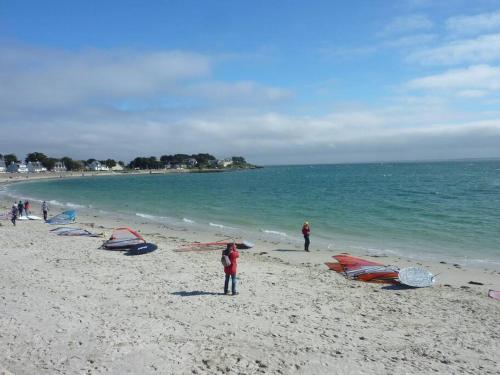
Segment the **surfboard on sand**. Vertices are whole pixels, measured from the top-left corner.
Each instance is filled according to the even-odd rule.
[[[27,216],[29,220],[42,220],[42,218],[35,215],[29,215]]]

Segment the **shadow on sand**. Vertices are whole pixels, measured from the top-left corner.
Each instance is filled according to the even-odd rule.
[[[386,290],[402,290],[415,289],[419,289],[417,288],[405,285],[399,284],[394,284],[392,285],[387,285],[382,287],[381,289]]]
[[[174,292],[170,294],[180,296],[182,297],[199,296],[209,295],[212,296],[220,295],[224,295],[224,293],[220,293],[201,291],[181,291],[177,292]]]
[[[306,252],[305,250],[301,249],[276,249],[272,251],[285,252]]]

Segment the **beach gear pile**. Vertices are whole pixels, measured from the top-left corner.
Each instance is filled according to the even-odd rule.
[[[349,279],[367,282],[395,284],[400,284],[412,287],[427,287],[432,286],[435,282],[435,276],[424,268],[420,267],[408,267],[400,269],[398,267],[385,265],[381,263],[370,261],[352,256],[348,254],[340,254],[332,257],[338,262],[329,262],[325,263],[328,268],[342,274]]]
[[[155,244],[149,243],[136,231],[128,227],[115,228],[110,238],[102,243],[101,248],[108,250],[123,250],[127,251],[124,255],[136,255],[145,254],[153,251],[158,248]]]

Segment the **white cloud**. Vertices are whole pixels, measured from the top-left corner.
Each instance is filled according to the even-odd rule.
[[[0,55],[9,56],[0,60],[0,78],[2,82],[0,89],[0,101],[5,105],[46,108],[58,108],[62,106],[127,98],[144,98],[168,92],[177,82],[207,76],[211,70],[211,63],[209,58],[203,55],[176,51],[147,52],[113,51],[108,52],[96,50],[91,50],[73,53],[67,52],[55,52],[19,47],[1,47]]]
[[[471,39],[464,39],[453,41],[438,47],[422,49],[411,54],[408,58],[409,61],[416,62],[426,65],[451,65],[467,63],[486,63],[498,60],[500,59],[500,34],[490,34]]]
[[[396,34],[401,34],[411,32],[426,30],[432,29],[434,26],[433,22],[425,15],[421,14],[415,14],[411,15],[405,16],[395,18],[384,27],[379,34],[381,36],[386,36]]]
[[[479,97],[483,96],[488,92],[492,92],[500,90],[500,67],[485,65],[477,65],[466,68],[449,70],[443,73],[414,79],[407,83],[407,87],[413,89],[449,91],[458,91],[457,94],[464,97]]]
[[[215,109],[208,111],[185,111],[181,113],[171,113],[167,111],[149,111],[137,113],[116,112],[105,110],[96,111],[78,110],[72,113],[59,113],[49,118],[24,118],[5,124],[2,128],[3,134],[25,134],[14,141],[4,138],[0,139],[0,149],[3,153],[41,151],[53,156],[68,155],[77,158],[104,158],[111,157],[127,161],[141,154],[146,156],[180,152],[209,152],[222,158],[231,154],[242,154],[250,161],[263,164],[356,161],[423,159],[446,157],[461,157],[500,156],[498,145],[500,141],[500,120],[476,121],[453,120],[445,122],[440,121],[450,117],[440,109],[415,107],[405,104],[376,110],[357,108],[339,110],[324,116],[294,116],[273,112],[264,112],[254,109]],[[455,113],[456,118],[467,118],[461,113]]]
[[[489,32],[500,29],[500,11],[495,11],[497,12],[484,13],[471,16],[464,16],[466,15],[452,17],[446,20],[446,28],[451,32],[455,34],[464,35],[476,34],[484,32]]]

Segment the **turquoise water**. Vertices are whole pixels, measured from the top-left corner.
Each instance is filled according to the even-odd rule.
[[[267,167],[263,169],[223,173],[116,176],[53,180],[9,186],[12,193],[31,198],[48,200],[70,206],[81,206],[133,215],[140,215],[146,219],[169,222],[187,226],[194,225],[230,232],[245,231],[246,236],[267,236],[274,239],[301,240],[301,225],[305,219],[311,223],[313,245],[334,250],[364,250],[372,252],[398,254],[410,257],[454,260],[463,263],[500,265],[500,161],[471,162],[401,163]]]

